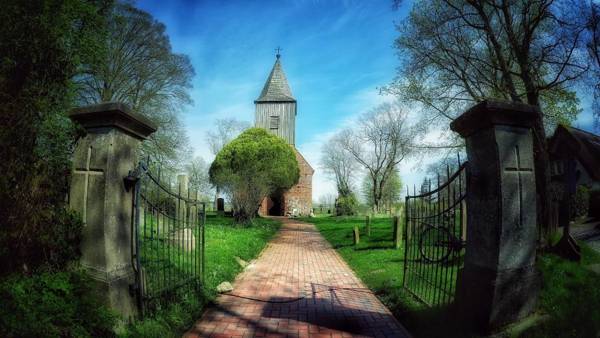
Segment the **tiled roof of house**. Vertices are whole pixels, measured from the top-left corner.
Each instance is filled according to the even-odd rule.
[[[600,136],[577,128],[560,125],[556,130],[550,141],[550,151],[552,152],[557,150],[562,145],[567,145],[572,153],[581,163],[584,166],[590,177],[597,181],[600,181]]]

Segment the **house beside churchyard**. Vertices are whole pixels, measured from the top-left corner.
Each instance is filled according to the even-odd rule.
[[[577,128],[559,125],[554,134],[549,141],[549,150],[551,161],[551,172],[553,176],[557,175],[561,175],[563,171],[561,159],[564,155],[573,157],[576,162],[577,185],[583,185],[593,190],[600,190],[600,136]]]
[[[590,192],[590,206],[589,210],[590,216],[600,217],[600,136],[577,128],[559,125],[556,129],[552,137],[549,139],[548,146],[550,158],[550,168],[552,180],[559,183],[564,172],[564,159],[573,159],[575,162],[575,169],[576,185],[588,188]]]

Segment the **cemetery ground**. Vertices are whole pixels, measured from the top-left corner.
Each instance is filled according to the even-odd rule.
[[[233,219],[209,214],[206,221],[205,286],[198,292],[185,287],[175,295],[175,299],[168,300],[156,313],[142,321],[132,324],[123,335],[134,337],[174,337],[179,335],[191,326],[196,319],[200,316],[205,307],[211,303],[218,294],[216,289],[219,284],[225,281],[232,281],[243,268],[238,262],[239,259],[249,262],[257,256],[281,226],[281,222],[273,219],[261,218],[255,219],[252,226],[246,226],[236,225]]]
[[[91,294],[89,290],[98,290],[91,283],[88,276],[75,267],[66,271],[47,271],[23,277],[18,275],[0,280],[0,294],[4,303],[0,310],[0,328],[10,337],[33,337],[86,336],[113,336],[111,328],[116,317]],[[217,295],[216,286],[223,281],[232,281],[242,268],[238,263],[236,257],[249,262],[257,256],[280,227],[281,223],[277,220],[260,218],[255,220],[253,225],[247,227],[235,225],[232,218],[219,217],[208,214],[206,226],[206,263],[205,288],[199,289],[184,287],[162,302],[155,313],[120,329],[119,336],[126,337],[177,337],[190,327],[201,314],[203,310]]]
[[[394,314],[399,321],[416,337],[466,337],[465,329],[458,326],[452,312],[427,307],[416,299],[402,287],[403,277],[404,253],[402,248],[394,249],[392,239],[392,219],[388,217],[377,217],[371,219],[371,236],[365,236],[365,217],[339,217],[324,216],[302,219],[314,224],[360,278]],[[598,286],[599,274],[591,269],[600,263],[600,254],[581,242],[582,261],[578,263],[568,261],[549,253],[538,254],[537,264],[543,275],[542,289],[539,300],[539,310],[527,320],[509,327],[498,336],[503,337],[596,337],[600,329],[600,290]],[[358,224],[361,234],[359,245],[354,246],[352,228]],[[560,236],[554,236],[553,243],[559,240]]]

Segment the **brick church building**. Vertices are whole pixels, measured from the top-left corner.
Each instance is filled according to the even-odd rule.
[[[288,190],[276,192],[263,200],[259,209],[259,215],[295,216],[304,215],[310,215],[312,208],[312,178],[314,170],[302,155],[295,147],[295,121],[297,113],[297,101],[293,96],[282,68],[279,54],[277,54],[275,63],[259,96],[255,103],[255,126],[262,128],[282,138],[294,148],[300,171],[300,177],[298,183]]]

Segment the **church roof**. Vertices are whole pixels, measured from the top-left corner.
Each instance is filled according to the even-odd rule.
[[[297,161],[299,162],[299,166],[302,167],[303,163],[309,170],[309,172],[311,176],[314,174],[314,170],[307,160],[304,157],[299,151],[298,149],[294,147],[294,150],[296,154]]]
[[[549,147],[551,154],[555,154],[559,152],[561,147],[567,148],[568,153],[575,156],[582,164],[590,176],[596,181],[600,181],[600,136],[577,128],[559,125],[556,130],[549,143]]]
[[[264,86],[260,95],[254,103],[265,102],[296,102],[295,98],[293,97],[285,75],[282,68],[279,55],[278,55],[272,70]]]

